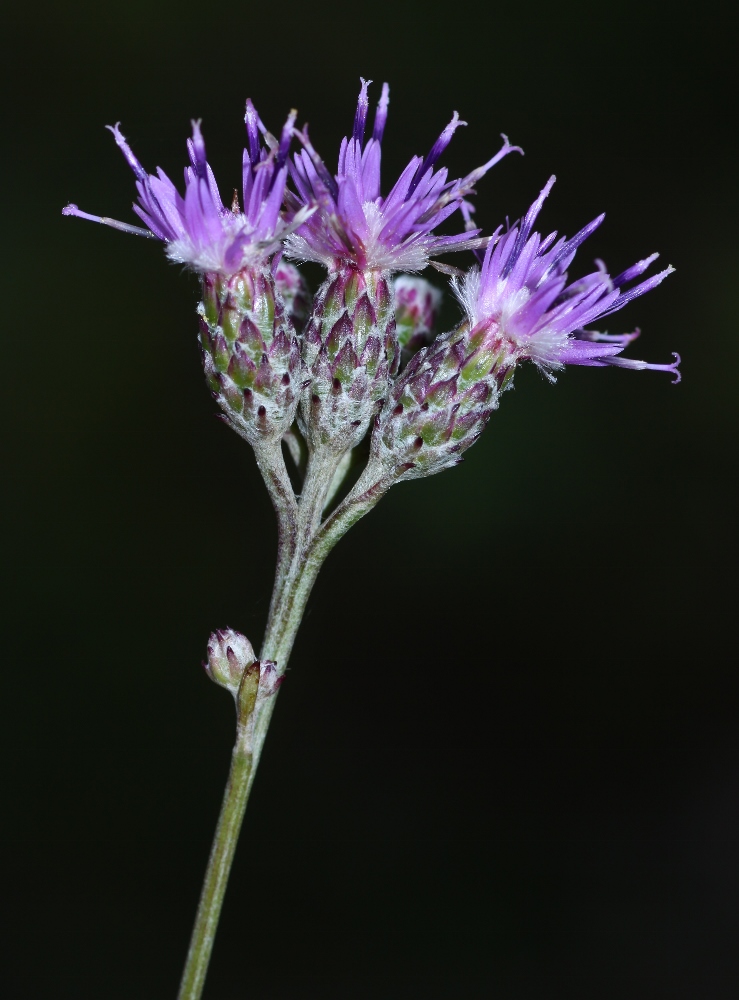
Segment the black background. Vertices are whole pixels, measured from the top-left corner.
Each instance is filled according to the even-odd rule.
[[[413,153],[424,153],[456,107],[470,125],[458,133],[444,161],[457,176],[492,155],[504,130],[527,154],[509,157],[479,185],[478,218],[487,231],[524,211],[553,171],[559,177],[541,224],[570,234],[604,209],[607,222],[581,251],[573,275],[601,256],[613,274],[657,248],[678,273],[610,322],[612,332],[643,328],[630,356],[666,362],[674,349],[684,356],[682,385],[659,373],[570,368],[552,387],[534,370],[521,370],[483,438],[458,470],[397,488],[338,546],[317,583],[279,704],[245,825],[206,990],[206,1000],[473,998],[732,998],[739,995],[738,713],[734,645],[737,223],[735,43],[715,4],[463,4],[153,4],[135,0],[123,6],[18,4],[5,20],[3,441],[4,659],[3,663],[5,996],[140,1000],[174,997],[227,767],[234,719],[228,696],[207,682],[199,665],[210,629],[229,623],[258,641],[268,608],[275,542],[272,512],[246,446],[218,423],[200,371],[195,332],[196,281],[166,262],[159,246],[60,215],[65,202],[132,222],[133,178],[103,125],[118,121],[144,163],[180,177],[190,117],[202,117],[209,156],[224,191],[238,184],[246,95],[275,130],[294,105],[329,163],[351,124],[360,74],[392,85],[383,165],[387,184]]]

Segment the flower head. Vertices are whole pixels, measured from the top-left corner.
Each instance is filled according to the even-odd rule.
[[[230,210],[223,205],[213,172],[208,164],[199,121],[192,121],[193,134],[188,143],[190,164],[185,170],[185,193],[183,197],[166,174],[158,167],[156,175],[148,174],[133,153],[117,125],[109,128],[137,178],[138,202],[133,209],[146,225],[146,229],[80,211],[76,205],[69,204],[62,213],[96,221],[122,230],[164,241],[169,259],[187,265],[197,271],[231,276],[247,265],[259,266],[275,251],[289,228],[280,215],[288,171],[287,155],[296,113],[291,111],[278,142],[264,128],[252,103],[248,99],[245,114],[247,145],[243,157],[243,209],[239,208],[237,195]],[[304,217],[293,219],[295,225],[303,221]]]
[[[671,371],[680,380],[678,354],[673,364],[659,365],[618,356],[638,334],[610,335],[585,328],[591,324],[618,311],[635,298],[656,287],[674,269],[670,267],[628,288],[624,288],[641,276],[659,255],[654,254],[629,268],[614,278],[609,277],[600,261],[596,271],[569,285],[566,271],[580,245],[603,221],[604,215],[599,216],[568,240],[553,233],[544,239],[532,227],[554,182],[552,176],[520,224],[488,245],[481,270],[473,269],[455,287],[473,331],[488,328],[492,336],[505,342],[510,353],[509,364],[529,358],[551,378],[552,372],[570,364],[596,366],[613,365],[622,367]]]
[[[384,83],[370,138],[364,141],[368,111],[368,81],[362,80],[352,135],[341,140],[337,175],[333,177],[310,143],[306,127],[299,135],[304,147],[293,159],[291,174],[298,195],[291,198],[294,210],[316,207],[314,215],[286,240],[287,250],[294,258],[319,262],[331,269],[344,264],[362,269],[421,271],[430,258],[448,250],[470,249],[486,245],[476,237],[480,229],[449,236],[434,236],[433,231],[460,207],[476,182],[496,163],[514,149],[504,136],[504,146],[487,163],[460,180],[447,181],[447,168],[433,169],[459,126],[464,125],[456,113],[425,158],[413,157],[385,198],[380,191],[381,148],[389,100],[389,87]]]

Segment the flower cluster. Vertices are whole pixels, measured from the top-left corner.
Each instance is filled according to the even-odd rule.
[[[372,430],[372,454],[395,479],[431,474],[454,464],[480,434],[520,361],[531,360],[548,378],[568,364],[662,370],[679,375],[678,363],[652,364],[622,356],[637,333],[607,334],[592,326],[658,285],[673,269],[644,277],[656,254],[611,278],[600,263],[588,275],[571,282],[567,275],[578,248],[604,220],[601,215],[573,237],[541,236],[533,227],[555,179],[551,178],[521,222],[487,237],[470,222],[475,184],[501,159],[517,149],[507,141],[485,164],[456,180],[438,163],[461,122],[456,112],[425,157],[413,156],[385,195],[381,184],[381,153],[390,97],[384,83],[368,139],[369,82],[362,80],[351,135],[342,140],[335,174],[313,148],[306,127],[297,131],[292,110],[277,140],[265,127],[250,100],[246,105],[241,201],[225,207],[206,155],[199,122],[193,122],[182,195],[163,171],[147,174],[116,125],[110,130],[135,175],[138,197],[134,210],[147,228],[88,214],[69,204],[63,212],[163,241],[168,258],[189,267],[201,276],[200,339],[208,384],[231,425],[256,447],[300,433],[310,453],[323,449],[338,461]],[[433,336],[441,292],[416,275],[438,254],[474,251],[479,262],[451,282],[465,315],[454,329]],[[326,267],[325,280],[312,299],[300,270],[288,261],[314,261]],[[440,233],[442,223],[459,219],[455,232]]]
[[[381,157],[389,100],[388,84],[383,86],[368,139],[369,82],[362,80],[351,133],[341,141],[335,174],[312,146],[307,127],[296,130],[296,111],[290,111],[278,140],[265,127],[250,100],[246,104],[241,193],[226,207],[207,158],[199,121],[192,123],[183,194],[162,170],[147,173],[116,125],[110,130],[136,178],[137,200],[133,207],[144,227],[89,214],[70,203],[62,212],[162,242],[168,258],[200,276],[199,338],[206,381],[228,425],[249,442],[278,517],[278,553],[274,590],[260,655],[244,635],[232,629],[216,630],[208,642],[206,674],[235,698],[237,734],[230,775],[179,995],[199,998],[238,829],[295,636],[320,566],[338,540],[395,482],[432,475],[454,465],[481,434],[520,363],[530,360],[550,379],[567,364],[662,370],[679,377],[678,364],[652,364],[622,356],[637,333],[607,334],[592,327],[662,282],[671,267],[645,278],[655,254],[611,278],[603,265],[574,282],[567,275],[579,247],[604,219],[601,215],[570,239],[533,231],[553,177],[520,222],[487,235],[472,222],[475,185],[514,148],[507,140],[487,162],[456,179],[439,163],[461,122],[456,111],[425,157],[414,156],[387,189],[381,181]],[[418,274],[437,256],[450,252],[470,255],[467,271],[435,262],[437,270],[449,273],[462,314],[454,326],[437,332],[442,293]],[[243,524],[238,502],[215,491],[207,518]],[[299,264],[311,262],[325,268],[322,282],[312,295]],[[291,476],[285,464],[285,451],[295,463]]]

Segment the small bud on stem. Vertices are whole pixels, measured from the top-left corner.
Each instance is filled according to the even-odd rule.
[[[208,644],[208,661],[204,666],[211,680],[230,691],[236,703],[238,728],[242,745],[246,750],[250,749],[255,715],[261,703],[275,694],[282,683],[283,675],[278,674],[276,662],[267,660],[261,661],[256,659],[251,642],[243,635],[231,628],[212,632]]]

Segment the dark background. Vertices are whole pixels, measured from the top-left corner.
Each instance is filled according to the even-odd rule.
[[[158,245],[60,216],[64,204],[132,221],[133,178],[103,125],[119,121],[142,161],[180,178],[190,117],[200,117],[222,191],[239,183],[245,96],[275,130],[294,104],[330,164],[351,124],[360,74],[393,88],[384,157],[386,185],[414,152],[424,153],[456,107],[466,121],[444,160],[456,176],[491,156],[504,130],[527,154],[506,159],[479,187],[478,218],[487,231],[524,211],[553,171],[559,177],[541,224],[570,234],[604,209],[607,222],[581,251],[573,275],[603,256],[613,274],[657,248],[678,273],[610,322],[611,332],[643,328],[630,356],[666,363],[673,349],[684,355],[682,385],[661,373],[571,368],[551,387],[534,369],[521,371],[483,438],[458,470],[397,488],[339,545],[318,581],[282,694],[250,806],[206,991],[207,1000],[471,998],[732,998],[739,995],[738,713],[734,645],[737,225],[735,43],[715,4],[424,4],[418,3],[209,5],[130,1],[116,6],[18,4],[5,20],[4,183],[3,650],[5,996],[86,1000],[174,998],[228,763],[234,721],[228,697],[207,682],[200,667],[209,630],[228,623],[259,641],[268,606],[275,542],[271,510],[247,448],[218,423],[200,371],[195,332],[196,281],[166,262]]]

